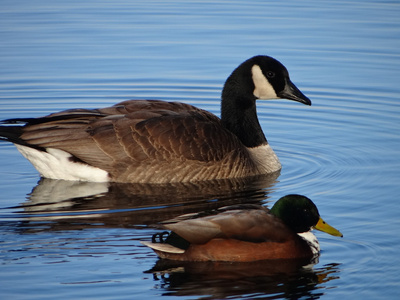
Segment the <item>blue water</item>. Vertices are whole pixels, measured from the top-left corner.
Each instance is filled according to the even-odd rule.
[[[220,91],[226,78],[239,63],[254,55],[265,54],[278,58],[289,70],[293,81],[314,102],[311,108],[286,100],[259,102],[258,109],[260,121],[270,143],[284,166],[278,178],[265,178],[253,183],[227,182],[212,185],[181,185],[156,188],[143,185],[129,186],[42,181],[33,167],[10,144],[0,143],[0,298],[5,299],[143,299],[175,298],[192,299],[283,299],[287,298],[318,299],[395,299],[400,293],[400,260],[397,253],[400,246],[399,190],[400,166],[400,85],[400,3],[396,1],[165,1],[21,1],[0,2],[0,119],[41,116],[56,111],[77,107],[92,108],[108,106],[123,100],[146,98],[184,101],[219,114]],[[314,200],[325,220],[343,232],[343,240],[316,232],[323,250],[317,264],[306,267],[266,264],[190,264],[174,266],[173,271],[159,261],[153,252],[140,244],[139,240],[147,240],[157,231],[148,225],[180,214],[241,202],[261,202],[268,205],[289,192],[303,194]],[[168,271],[153,274],[154,269]]]

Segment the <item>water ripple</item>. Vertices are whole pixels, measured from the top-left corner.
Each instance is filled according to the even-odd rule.
[[[312,190],[335,189],[346,189],[355,186],[364,186],[379,181],[382,174],[393,171],[399,165],[396,158],[399,141],[394,127],[398,120],[399,104],[392,98],[386,98],[381,95],[380,103],[377,103],[375,96],[365,92],[345,90],[328,90],[318,89],[312,99],[316,99],[311,107],[304,107],[283,101],[270,103],[262,103],[259,107],[260,120],[268,139],[281,160],[283,167],[279,180],[282,188],[293,191],[300,190]],[[368,171],[368,176],[362,177],[358,174]],[[381,105],[390,103],[394,105]]]

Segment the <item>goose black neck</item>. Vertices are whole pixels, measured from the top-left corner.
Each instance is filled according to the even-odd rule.
[[[250,76],[246,76],[241,80],[249,79],[250,82],[239,82],[233,78],[234,74],[233,74],[228,79],[225,85],[222,93],[221,114],[221,119],[224,126],[238,137],[246,147],[256,147],[267,143],[267,141],[258,120],[256,106],[256,98],[253,94],[254,84]],[[244,87],[250,87],[247,91],[242,89]]]

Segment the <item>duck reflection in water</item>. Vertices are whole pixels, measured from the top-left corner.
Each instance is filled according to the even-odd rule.
[[[158,283],[155,287],[160,290],[164,290],[163,295],[176,296],[205,296],[205,299],[222,299],[245,295],[249,298],[260,298],[273,296],[273,299],[317,299],[323,295],[324,284],[339,278],[340,270],[340,264],[329,264],[317,269],[312,268],[318,261],[318,257],[284,260],[266,260],[254,262],[239,263],[221,262],[185,262],[160,259],[152,269],[144,272],[153,274],[153,280]],[[334,288],[331,283],[329,288]]]

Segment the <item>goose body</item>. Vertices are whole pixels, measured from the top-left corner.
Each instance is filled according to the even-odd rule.
[[[271,210],[258,205],[248,205],[225,207],[205,216],[197,215],[185,215],[173,220],[163,222],[163,228],[171,230],[171,233],[155,234],[151,242],[141,242],[145,245],[153,249],[160,258],[183,261],[229,261],[242,262],[273,259],[311,258],[319,253],[320,249],[317,238],[309,231],[314,228],[336,236],[343,236],[340,232],[322,220],[314,203],[305,196],[297,195],[288,195],[278,200]],[[164,238],[165,234],[169,235]]]
[[[71,109],[39,118],[3,120],[0,129],[0,139],[14,143],[19,151],[31,162],[43,177],[57,179],[71,180],[158,183],[195,181],[217,179],[246,177],[275,172],[282,168],[279,160],[267,142],[258,120],[256,109],[256,100],[284,98],[311,105],[310,101],[290,80],[286,68],[276,60],[267,56],[256,56],[242,63],[227,79],[222,94],[221,119],[211,113],[188,104],[155,100],[131,100],[122,102],[110,107],[98,109]]]

